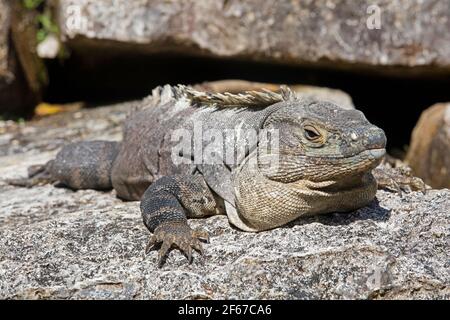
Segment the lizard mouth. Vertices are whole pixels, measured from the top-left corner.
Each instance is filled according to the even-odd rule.
[[[340,164],[334,163],[332,166],[341,170],[335,171],[333,176],[327,178],[333,181],[332,188],[339,188],[343,190],[346,189],[350,190],[350,189],[360,185],[363,174],[364,175],[379,165],[386,154],[386,148],[375,148],[373,149],[368,149],[348,158],[345,164]],[[328,170],[332,170],[328,166]]]
[[[378,165],[382,160],[386,154],[386,149],[384,148],[376,148],[372,149],[368,149],[357,154],[349,158],[349,160],[358,166],[361,166],[361,169],[373,167]]]
[[[374,148],[365,150],[350,156],[313,157],[303,156],[297,156],[285,154],[275,166],[260,166],[264,172],[265,176],[272,180],[287,183],[296,182],[302,179],[316,182],[327,181],[337,181],[345,178],[353,179],[369,172],[380,164],[383,158],[386,154],[386,149],[377,146]]]
[[[368,153],[370,157],[374,158],[374,160],[378,160],[383,158],[386,154],[386,149],[384,148],[379,148],[375,149],[371,149],[364,151]]]
[[[338,156],[329,156],[325,157],[317,156],[317,158],[321,158],[325,160],[336,161],[342,161],[342,159],[358,159],[363,158],[369,160],[379,160],[383,158],[386,154],[386,149],[384,148],[374,148],[372,149],[367,149],[355,154],[347,156],[340,155]]]
[[[325,157],[331,160],[339,160],[347,158],[348,159],[355,159],[362,158],[370,160],[379,160],[383,158],[386,154],[386,149],[384,148],[374,148],[370,149],[367,149],[355,154],[347,156],[341,156],[343,155],[337,156],[335,156]]]
[[[350,157],[332,158],[328,158],[330,162],[325,164],[326,166],[333,166],[333,168],[341,168],[338,175],[344,172],[346,176],[350,176],[359,175],[360,173],[369,171],[379,165],[386,154],[386,148],[374,148],[365,150]],[[329,167],[327,170],[337,172]]]
[[[386,148],[375,148],[373,149],[369,149],[362,152],[350,158],[350,162],[353,163],[351,170],[355,170],[354,174],[355,173],[364,172],[374,168],[379,165],[386,154]]]

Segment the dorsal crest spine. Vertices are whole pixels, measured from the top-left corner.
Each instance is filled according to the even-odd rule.
[[[175,96],[184,96],[194,104],[201,106],[208,106],[220,108],[263,108],[281,102],[296,99],[295,93],[291,89],[286,86],[281,86],[279,92],[271,91],[263,88],[257,91],[247,91],[240,93],[231,93],[227,92],[221,93],[214,93],[199,91],[187,86],[179,85],[173,88],[176,93]]]

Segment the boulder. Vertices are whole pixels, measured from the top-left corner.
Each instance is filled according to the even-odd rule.
[[[287,226],[256,234],[242,232],[231,228],[225,216],[190,221],[191,226],[207,228],[211,235],[211,244],[204,244],[205,256],[194,255],[194,264],[188,265],[185,257],[175,250],[171,252],[165,265],[160,269],[156,265],[157,252],[144,256],[144,250],[149,234],[141,220],[138,202],[121,202],[113,192],[81,191],[76,192],[47,185],[26,189],[6,185],[3,179],[24,176],[28,166],[43,163],[52,158],[62,144],[68,141],[101,139],[116,140],[121,139],[120,126],[129,110],[139,107],[138,102],[66,113],[23,124],[0,121],[0,299],[221,299],[331,299],[450,299],[450,254],[448,248],[450,237],[450,190],[402,194],[379,191],[376,200],[366,207],[355,212],[343,214],[331,214],[297,221]]]
[[[35,15],[32,11],[26,10],[22,7],[19,2],[12,2],[5,0],[0,0],[0,113],[23,115],[31,111],[38,100],[42,90],[42,86],[45,81],[45,70],[41,62],[35,55],[36,34]]]
[[[412,168],[414,174],[420,177],[429,185],[435,188],[450,188],[450,103],[440,103],[431,107],[423,112],[412,134],[411,143],[408,152],[406,160]]]
[[[9,7],[5,0],[0,0],[0,28],[1,32],[0,33],[0,74],[3,78],[8,72],[8,58],[9,54],[8,39],[8,34],[7,30],[9,30],[10,22],[10,14]]]
[[[68,45],[89,54],[90,49],[100,50],[108,48],[107,54],[121,52],[168,53],[187,54],[220,58],[237,58],[243,60],[261,60],[293,65],[330,66],[337,68],[375,69],[379,71],[388,71],[395,67],[413,70],[437,72],[450,70],[450,1],[397,0],[361,1],[320,0],[282,0],[278,1],[240,0],[216,0],[206,1],[184,0],[167,1],[161,0],[104,1],[86,0],[60,0],[57,9],[62,35]]]

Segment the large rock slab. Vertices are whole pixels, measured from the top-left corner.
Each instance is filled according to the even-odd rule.
[[[245,233],[232,228],[224,216],[190,222],[194,227],[203,226],[211,233],[211,244],[205,245],[206,253],[204,257],[196,256],[191,266],[177,250],[171,252],[164,267],[159,270],[156,265],[157,252],[144,256],[144,248],[149,235],[141,221],[138,202],[121,202],[114,196],[114,192],[74,191],[46,186],[24,189],[9,186],[4,183],[4,178],[16,178],[25,174],[27,166],[42,163],[53,157],[59,146],[70,140],[91,139],[119,140],[121,123],[129,110],[138,107],[137,102],[58,115],[38,121],[19,125],[11,122],[0,122],[0,298],[99,299],[225,298],[322,299],[326,298],[395,299],[450,299],[450,190],[445,190],[422,193],[399,194],[380,191],[372,204],[355,212],[300,220],[288,226],[257,234]]]
[[[433,106],[423,112],[412,134],[411,142],[406,159],[413,170],[414,174],[422,178],[426,183],[435,188],[450,188],[450,103],[441,103]]]
[[[184,0],[167,1],[161,0],[102,1],[90,0],[60,0],[58,10],[62,34],[70,46],[83,49],[107,47],[113,52],[136,52],[159,53],[172,52],[225,58],[229,57],[250,60],[263,60],[295,65],[328,65],[334,68],[347,67],[376,67],[380,70],[389,70],[392,66],[421,67],[433,71],[450,70],[450,2],[434,0],[425,1],[415,0],[344,1],[338,0],[282,0],[278,1],[240,0],[216,0],[206,1]]]
[[[381,298],[390,299],[450,299],[449,234],[450,191],[432,191],[428,195],[412,194],[402,197],[384,192],[378,193],[378,201],[368,207],[349,214],[336,214],[307,221],[300,221],[284,228],[257,234],[244,233],[231,228],[224,216],[190,223],[195,227],[202,226],[211,233],[211,244],[205,246],[205,257],[196,256],[193,265],[187,265],[186,258],[173,250],[162,270],[156,267],[157,252],[145,257],[143,251],[149,235],[141,221],[138,203],[123,203],[112,194],[89,191],[74,192],[45,186],[27,190],[2,187],[1,225],[0,230],[0,298],[55,298],[88,299],[104,298],[149,299],[213,298],[306,299],[342,298],[353,299]]]

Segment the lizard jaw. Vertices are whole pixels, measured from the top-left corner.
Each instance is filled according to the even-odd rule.
[[[386,154],[386,149],[382,148],[378,149],[374,149],[368,150],[370,155],[371,156],[376,159],[382,159]]]

